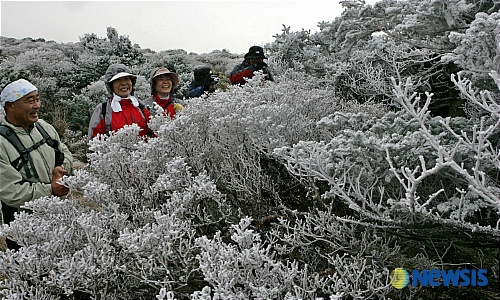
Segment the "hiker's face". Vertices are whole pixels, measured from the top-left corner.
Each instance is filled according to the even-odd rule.
[[[38,93],[38,91],[33,91],[20,99],[12,103],[7,103],[7,119],[15,125],[20,126],[27,130],[33,124],[38,121],[38,115],[41,105]]]
[[[111,82],[112,89],[115,94],[123,98],[128,98],[132,91],[132,81],[130,77],[126,76],[117,79]]]
[[[163,75],[157,76],[155,79],[155,89],[156,93],[161,97],[159,98],[164,98],[168,96],[172,89],[173,83],[173,81],[170,74],[163,74]]]
[[[250,58],[249,60],[252,65],[257,63],[259,62],[263,62],[263,59],[261,58]]]

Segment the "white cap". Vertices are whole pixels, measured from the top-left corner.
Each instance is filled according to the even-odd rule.
[[[126,77],[127,76],[135,78],[136,76],[132,74],[125,72],[121,72],[119,73],[118,73],[112,77],[109,81],[110,82],[111,82],[122,77]]]
[[[0,95],[0,106],[4,107],[7,102],[14,102],[20,99],[26,95],[32,92],[37,90],[36,86],[35,86],[28,81],[24,79],[19,79],[5,86]]]

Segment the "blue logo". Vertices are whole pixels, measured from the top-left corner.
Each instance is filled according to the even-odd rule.
[[[439,286],[446,286],[444,287],[453,286],[453,287],[460,286],[464,287],[467,286],[478,286],[480,287],[488,285],[487,269],[472,269],[450,270],[440,270],[436,269],[426,270],[413,270],[410,275],[407,271],[401,268],[396,268],[391,273],[391,283],[396,289],[401,289],[408,285],[411,281],[412,286],[420,285],[424,287],[430,286],[434,287]]]

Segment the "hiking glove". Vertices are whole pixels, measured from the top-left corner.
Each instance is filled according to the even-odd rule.
[[[177,112],[181,111],[184,107],[182,104],[178,103],[174,103],[174,110]]]

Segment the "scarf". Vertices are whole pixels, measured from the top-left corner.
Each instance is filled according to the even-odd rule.
[[[111,107],[114,113],[115,112],[120,112],[122,111],[121,104],[121,100],[126,99],[130,99],[132,104],[135,106],[133,107],[138,107],[139,105],[138,99],[133,96],[129,96],[128,98],[122,98],[119,96],[115,94],[112,95],[114,95],[111,102]]]

